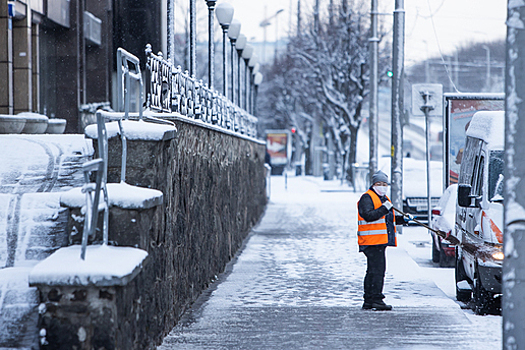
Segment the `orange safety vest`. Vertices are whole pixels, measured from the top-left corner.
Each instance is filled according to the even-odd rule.
[[[388,243],[388,234],[386,221],[384,216],[377,220],[372,222],[368,222],[361,217],[358,209],[358,245],[379,245]],[[369,189],[365,194],[369,194],[373,201],[374,209],[378,209],[382,204],[382,203],[379,197],[373,190]],[[397,246],[397,236],[395,242],[395,246]],[[394,232],[396,232],[395,225],[394,223]]]

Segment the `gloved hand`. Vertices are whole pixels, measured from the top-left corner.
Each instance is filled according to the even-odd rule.
[[[410,214],[405,214],[405,216],[404,217],[407,222],[413,221],[414,220],[414,216]]]
[[[390,201],[386,200],[388,201],[385,201],[382,205],[388,210],[390,210],[393,206],[393,205]]]

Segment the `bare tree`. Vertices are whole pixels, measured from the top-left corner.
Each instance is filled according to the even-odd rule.
[[[300,37],[291,38],[286,55],[278,60],[272,69],[274,79],[269,79],[273,96],[269,101],[269,108],[274,108],[275,113],[285,117],[290,123],[297,127],[302,139],[309,145],[308,131],[301,129],[309,125],[302,119],[322,121],[325,133],[330,133],[335,147],[343,174],[347,174],[347,179],[351,181],[352,174],[348,167],[356,160],[357,133],[363,120],[361,113],[368,91],[369,68],[368,63],[368,10],[361,1],[350,4],[347,0],[330,1],[329,13],[333,14],[327,18],[318,20],[318,25],[311,24],[308,30],[303,30]]]

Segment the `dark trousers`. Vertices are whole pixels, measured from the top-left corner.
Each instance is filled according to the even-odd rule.
[[[371,303],[381,301],[385,297],[382,293],[386,268],[386,256],[385,252],[386,248],[385,246],[368,246],[363,252],[367,258],[367,269],[364,281],[364,299],[366,303]]]

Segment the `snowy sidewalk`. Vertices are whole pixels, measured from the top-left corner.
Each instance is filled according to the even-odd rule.
[[[254,349],[501,349],[501,322],[499,317],[482,318],[472,315],[439,289],[430,277],[429,269],[420,267],[403,247],[411,248],[414,240],[422,240],[421,232],[408,227],[400,238],[400,248],[388,248],[388,268],[385,284],[386,302],[395,306],[392,312],[362,310],[362,282],[366,266],[364,255],[359,253],[356,240],[356,203],[361,193],[350,193],[345,186],[338,192],[336,182],[323,182],[318,179],[299,177],[289,177],[285,191],[283,177],[272,177],[272,196],[263,219],[253,231],[240,255],[228,267],[226,272],[202,295],[158,349]]]

